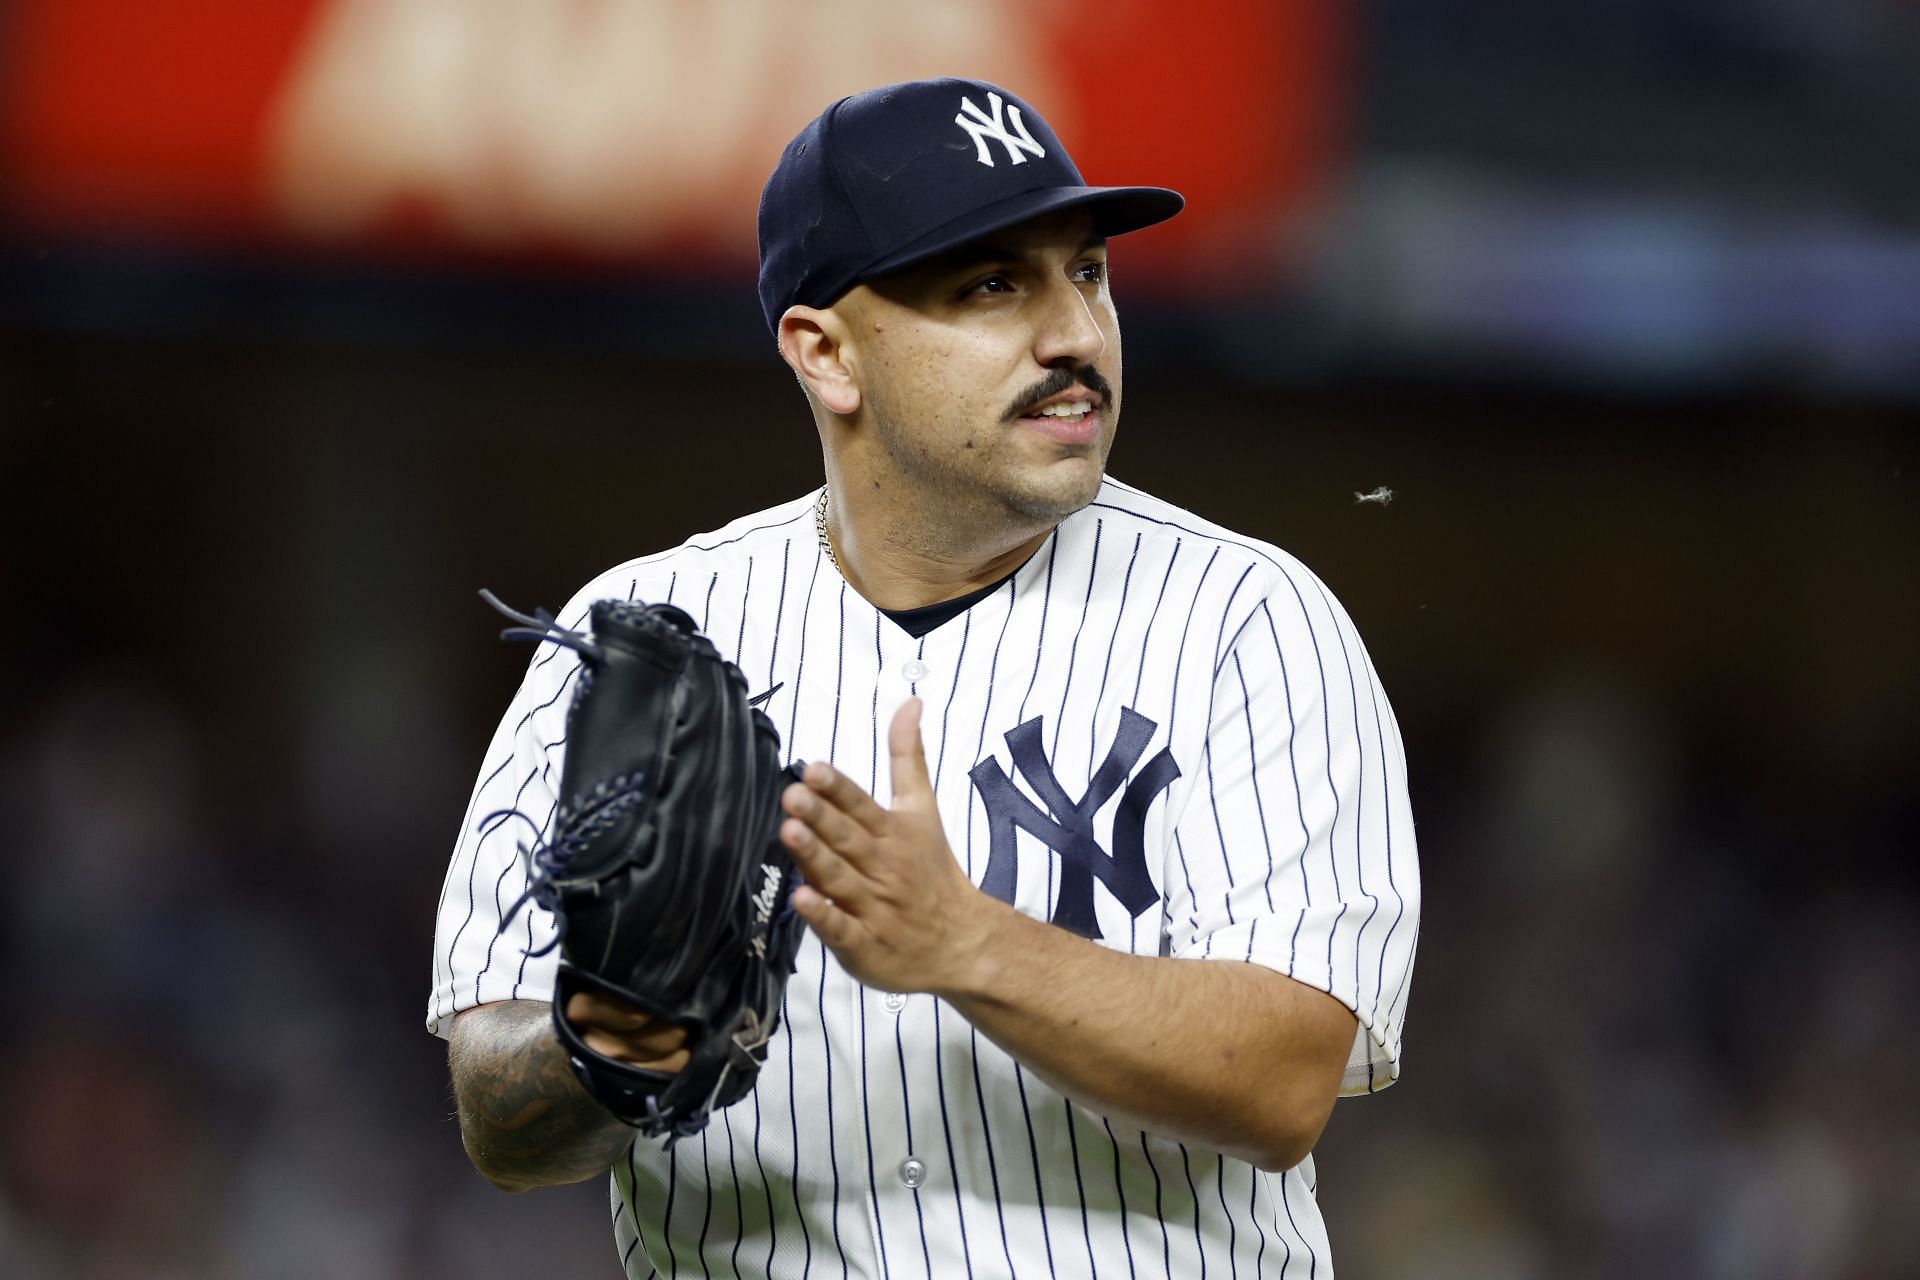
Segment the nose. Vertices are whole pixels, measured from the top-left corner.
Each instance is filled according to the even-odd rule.
[[[1106,335],[1094,313],[1087,293],[1081,286],[1063,278],[1052,281],[1040,301],[1044,309],[1035,333],[1035,358],[1044,368],[1063,363],[1073,366],[1094,364],[1105,351]]]

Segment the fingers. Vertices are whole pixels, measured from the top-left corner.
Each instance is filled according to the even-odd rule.
[[[690,1060],[690,1051],[684,1048],[664,1055],[656,1055],[637,1049],[628,1041],[598,1032],[585,1032],[581,1040],[591,1049],[605,1057],[638,1068],[669,1073],[680,1071]]]
[[[792,907],[855,979],[888,990],[929,990],[941,980],[947,962],[936,943],[950,932],[952,912],[965,905],[965,895],[978,893],[953,857],[934,804],[920,734],[921,702],[911,698],[894,713],[888,734],[895,806],[888,810],[831,766],[820,762],[806,768],[803,783],[783,791],[780,836],[807,881],[790,896]]]
[[[824,799],[870,833],[878,834],[884,831],[887,818],[886,810],[849,778],[824,762],[814,762],[806,767],[803,777],[807,788]]]
[[[806,879],[827,894],[851,903],[863,896],[866,886],[860,867],[871,852],[872,835],[812,787],[795,784],[782,795],[783,806],[792,816],[782,821],[780,839],[792,853]]]
[[[570,995],[566,1010],[568,1020],[583,1028],[590,1027],[614,1033],[645,1033],[658,1029],[680,1032],[674,1024],[663,1022],[628,1002],[601,993],[581,991]]]
[[[920,730],[922,704],[919,698],[909,698],[896,710],[889,727],[888,740],[891,763],[891,786],[896,807],[930,797],[932,792]]]
[[[827,896],[811,885],[801,885],[794,890],[791,901],[796,913],[837,953],[856,942],[861,928],[857,920],[841,909]]]
[[[789,818],[783,823],[780,833],[782,841],[788,847],[807,882],[829,897],[836,897],[851,904],[864,896],[867,886],[865,877],[830,845],[821,839],[801,820]]]
[[[834,800],[817,792],[809,785],[796,784],[787,788],[782,797],[782,807],[797,820],[810,828],[814,835],[839,852],[853,856],[857,860],[871,839],[873,831],[853,818]]]
[[[683,1068],[691,1056],[686,1046],[686,1030],[681,1025],[656,1018],[623,1001],[597,993],[577,992],[570,996],[566,1008],[567,1019],[580,1032],[583,1042],[592,1050],[614,1060],[647,1069],[671,1072]]]

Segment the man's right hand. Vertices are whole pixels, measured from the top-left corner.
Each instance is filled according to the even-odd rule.
[[[635,1067],[667,1073],[679,1072],[688,1062],[691,1054],[685,1047],[687,1030],[681,1025],[656,1018],[621,1000],[593,993],[577,992],[568,999],[565,1014],[588,1047],[606,1056]]]

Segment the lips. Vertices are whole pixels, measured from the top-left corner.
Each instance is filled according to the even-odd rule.
[[[1068,391],[1039,400],[1021,416],[1026,417],[1054,416],[1061,417],[1076,417],[1087,411],[1097,411],[1102,402],[1102,397],[1090,391],[1082,389],[1073,389]]]
[[[1086,444],[1098,437],[1100,417],[1097,399],[1090,397],[1061,397],[1046,403],[1015,420],[1018,424],[1063,444]]]

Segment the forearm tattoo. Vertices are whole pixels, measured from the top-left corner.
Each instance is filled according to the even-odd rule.
[[[463,1142],[473,1163],[492,1180],[511,1189],[578,1182],[605,1172],[632,1142],[636,1130],[616,1120],[589,1097],[575,1079],[551,1030],[551,1007],[541,1002],[511,1001],[476,1009],[457,1020],[450,1039],[449,1060]]]

